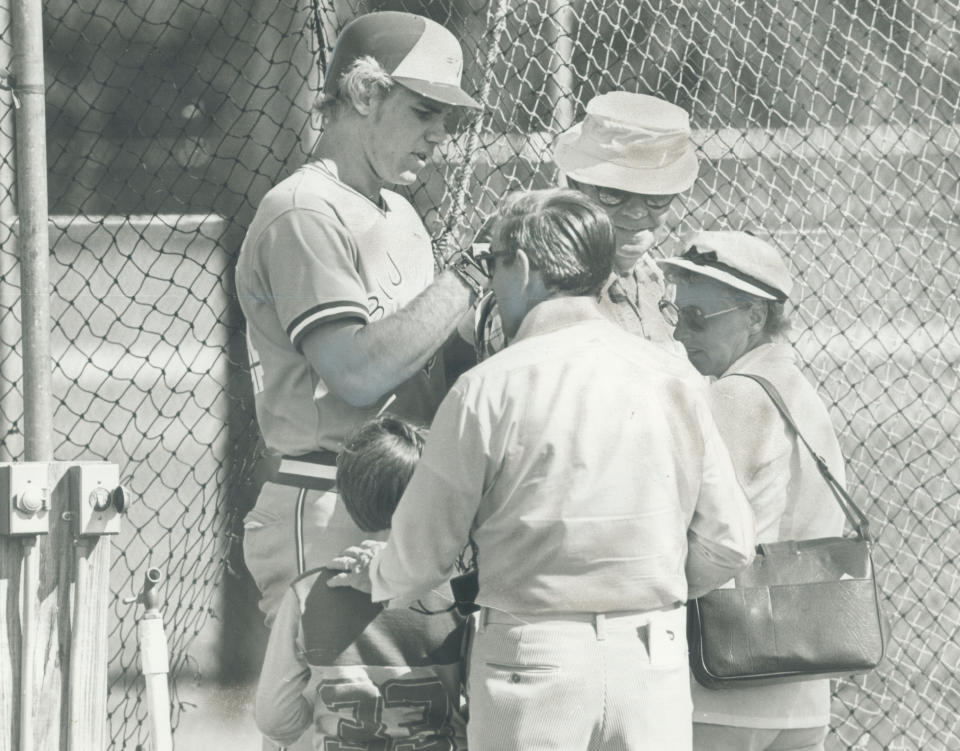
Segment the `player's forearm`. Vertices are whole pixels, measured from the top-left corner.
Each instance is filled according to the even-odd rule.
[[[308,336],[304,343],[304,352],[333,393],[354,406],[369,406],[411,377],[439,350],[471,303],[471,291],[452,272],[442,272],[431,285],[401,310],[378,321],[355,327],[333,343],[323,337]]]

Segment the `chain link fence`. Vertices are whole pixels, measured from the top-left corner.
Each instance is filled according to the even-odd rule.
[[[45,14],[56,452],[58,460],[103,459],[120,464],[122,477],[138,499],[114,548],[109,710],[111,749],[137,748],[147,735],[136,654],[135,608],[122,600],[139,588],[146,567],[159,566],[167,576],[165,614],[175,676],[192,671],[191,642],[245,585],[232,536],[253,495],[249,471],[257,442],[231,270],[246,226],[266,189],[306,160],[317,132],[310,108],[336,34],[355,14],[375,10],[409,10],[429,16],[459,35],[466,53],[465,85],[487,109],[448,141],[410,195],[437,240],[477,227],[508,190],[551,185],[557,178],[548,154],[553,137],[580,117],[589,98],[616,88],[657,94],[689,110],[702,167],[698,184],[675,208],[657,251],[669,256],[694,228],[744,228],[769,237],[787,254],[799,281],[793,338],[808,372],[829,406],[849,464],[849,488],[880,536],[875,558],[893,629],[889,659],[872,676],[836,682],[829,749],[958,749],[960,638],[960,389],[958,177],[960,70],[957,0],[915,0],[839,3],[822,0],[479,0],[372,2],[353,0],[178,0],[47,0]],[[18,265],[14,232],[11,93],[0,89],[0,460],[23,458]],[[223,626],[225,663],[248,651],[252,619],[239,617]],[[0,12],[0,38],[9,39],[8,15]]]

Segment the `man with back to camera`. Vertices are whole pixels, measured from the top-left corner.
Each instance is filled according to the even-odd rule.
[[[261,606],[270,624],[289,581],[362,536],[338,501],[334,486],[336,453],[345,436],[389,402],[391,411],[415,422],[428,423],[445,390],[442,366],[436,366],[439,349],[478,293],[483,276],[465,260],[435,277],[429,234],[410,203],[384,185],[412,183],[446,133],[444,121],[453,108],[480,106],[461,89],[462,53],[457,39],[437,23],[410,13],[384,12],[362,15],[344,28],[330,60],[319,106],[325,127],[309,162],[266,194],[249,228],[236,267],[237,294],[245,317],[258,423],[270,456],[270,467],[255,507],[245,518],[244,559],[262,594]]]
[[[492,265],[492,283],[509,346],[462,375],[439,407],[414,474],[394,514],[389,540],[353,546],[330,564],[347,572],[331,579],[332,586],[353,586],[372,593],[372,600],[400,606],[450,579],[458,553],[471,541],[476,547],[481,612],[468,663],[468,744],[471,751],[563,749],[690,749],[691,709],[683,602],[728,580],[753,557],[753,517],[710,413],[707,385],[686,360],[613,324],[602,315],[595,297],[611,273],[615,229],[606,213],[577,191],[558,189],[512,195],[501,212],[485,262]]]

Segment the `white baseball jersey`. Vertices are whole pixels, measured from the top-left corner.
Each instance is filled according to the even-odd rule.
[[[354,408],[331,393],[299,350],[305,336],[317,326],[346,318],[365,323],[381,319],[403,307],[432,282],[434,267],[429,236],[414,208],[401,195],[382,189],[380,206],[338,180],[332,165],[317,161],[304,166],[269,191],[258,208],[242,246],[236,270],[237,294],[247,322],[247,339],[259,427],[269,448],[281,454],[300,455],[320,449],[338,451],[344,437],[382,406],[382,402],[367,408]],[[414,421],[428,424],[444,390],[442,367],[435,367],[435,357],[422,371],[396,389],[391,411]]]
[[[257,693],[256,714],[258,724],[267,735],[281,743],[291,743],[312,724],[316,749],[421,749],[425,751],[464,751],[466,747],[466,724],[460,708],[460,655],[465,629],[465,620],[452,612],[442,612],[450,603],[431,592],[421,604],[437,614],[429,615],[406,608],[387,609],[371,602],[368,595],[348,588],[329,589],[327,580],[339,572],[321,568],[306,574],[290,585],[273,626]]]

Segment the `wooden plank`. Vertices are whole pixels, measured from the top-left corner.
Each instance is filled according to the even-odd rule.
[[[50,492],[50,533],[38,536],[32,548],[19,537],[0,537],[0,751],[21,750],[21,708],[26,712],[30,751],[83,751],[106,748],[107,648],[110,554],[112,541],[107,537],[74,538],[72,526],[68,470],[73,464],[52,462],[47,466]],[[22,666],[31,665],[33,690],[23,696]],[[32,624],[25,623],[25,618],[32,613]]]
[[[69,488],[66,463],[50,462],[48,472],[50,495],[50,529],[48,534],[39,538],[38,548],[40,568],[39,583],[36,591],[24,595],[34,597],[36,620],[33,654],[27,657],[33,660],[35,677],[35,696],[30,706],[33,720],[35,748],[39,751],[57,751],[61,748],[64,695],[66,684],[64,670],[69,658],[64,639],[69,627],[68,589],[66,585],[71,575],[72,533],[69,521],[62,517],[69,509]]]
[[[10,537],[0,537],[0,609],[2,613],[0,620],[0,751],[12,751],[18,746],[19,728],[19,707],[20,609],[21,542],[17,539]]]
[[[111,542],[109,536],[81,538],[77,544],[74,564],[75,578],[73,587],[74,613],[72,628],[69,667],[67,673],[69,682],[67,748],[71,751],[106,748],[107,665],[109,657],[107,644],[109,585],[109,573]]]

